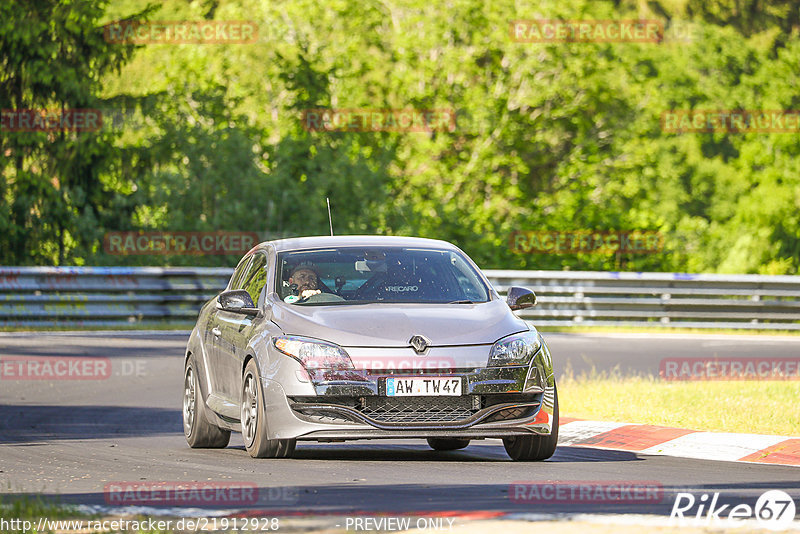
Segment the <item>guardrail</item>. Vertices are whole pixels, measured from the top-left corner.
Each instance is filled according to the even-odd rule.
[[[537,292],[538,306],[521,312],[520,316],[538,325],[565,326],[585,325],[590,326],[671,326],[678,327],[800,330],[800,276],[728,275],[705,274],[565,271],[485,271],[497,290],[503,293],[512,285],[524,285]]]
[[[538,306],[521,312],[520,316],[540,326],[675,326],[697,328],[724,328],[800,330],[800,276],[732,275],[566,271],[516,271],[486,270],[486,275],[501,294],[514,284],[529,287],[538,293]],[[0,267],[0,326],[41,327],[59,325],[69,327],[97,327],[129,325],[154,326],[176,324],[187,325],[193,322],[202,304],[224,288],[232,272],[227,268],[87,267]]]

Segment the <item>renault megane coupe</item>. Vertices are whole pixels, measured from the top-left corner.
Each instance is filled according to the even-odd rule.
[[[540,333],[512,312],[536,304],[533,291],[512,286],[503,300],[475,264],[458,247],[443,241],[418,238],[375,236],[297,237],[262,243],[248,252],[238,264],[225,290],[203,306],[189,340],[185,357],[183,409],[184,433],[191,448],[222,448],[228,445],[231,431],[242,432],[247,452],[255,458],[290,457],[298,441],[326,442],[365,439],[425,438],[432,449],[441,451],[461,449],[474,440],[499,437],[513,460],[544,460],[554,455],[559,422],[557,393],[550,353]]]

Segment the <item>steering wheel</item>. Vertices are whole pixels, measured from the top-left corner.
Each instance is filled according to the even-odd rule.
[[[299,304],[312,303],[337,302],[343,301],[347,300],[340,296],[333,293],[327,293],[323,292],[312,295],[305,299],[298,301]]]

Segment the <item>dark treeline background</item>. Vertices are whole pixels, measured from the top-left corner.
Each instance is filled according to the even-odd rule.
[[[139,0],[3,0],[0,4],[0,109],[100,108],[106,112],[102,130],[82,133],[0,132],[0,265],[233,265],[238,258],[230,256],[113,256],[103,253],[102,238],[107,231],[257,231],[264,237],[327,234],[325,198],[330,196],[337,233],[418,235],[454,241],[485,268],[596,269],[797,274],[800,263],[800,135],[796,133],[663,133],[660,113],[670,109],[800,110],[800,9],[794,0],[596,0],[519,2],[512,0],[285,0],[168,0],[155,7]],[[527,255],[510,252],[507,240],[514,230],[658,230],[666,237],[663,253],[647,255]],[[417,133],[307,132],[300,122],[304,108],[453,108],[459,119],[453,132]],[[258,25],[258,40],[251,44],[123,45],[105,42],[102,25],[127,18],[143,20],[246,20]],[[510,20],[660,18],[667,26],[662,43],[517,43],[509,37]]]

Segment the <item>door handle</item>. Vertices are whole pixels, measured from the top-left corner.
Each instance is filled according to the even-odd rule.
[[[221,331],[218,327],[214,327],[212,330],[212,332],[215,336],[219,336],[221,335]]]

